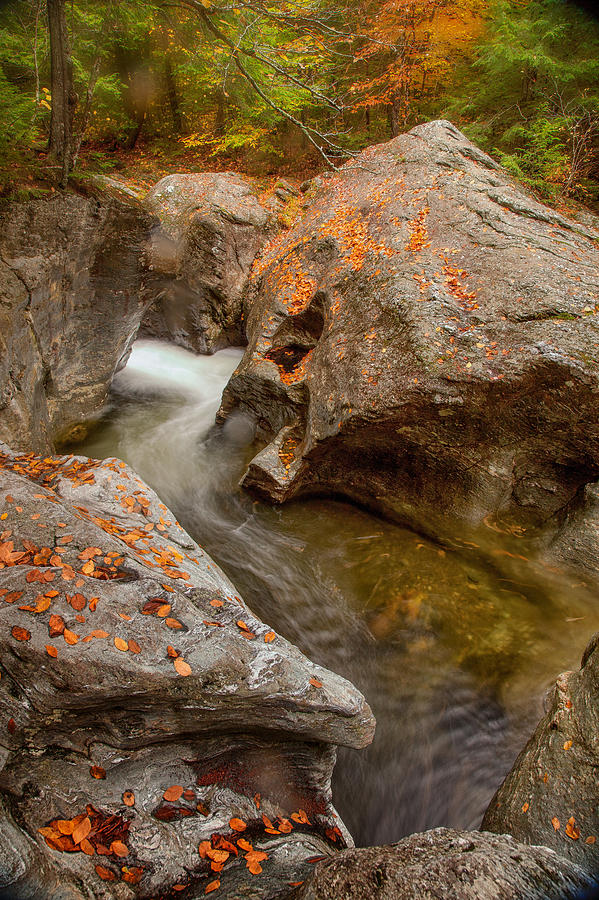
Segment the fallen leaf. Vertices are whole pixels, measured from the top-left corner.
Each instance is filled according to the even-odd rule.
[[[239,818],[234,817],[229,820],[229,824],[232,830],[238,832],[242,832],[247,828],[247,824]]]
[[[64,835],[72,835],[75,826],[72,820],[57,820],[55,823],[60,833]]]
[[[79,637],[77,634],[66,628],[64,628],[63,635],[65,642],[70,645],[75,645],[79,641]]]
[[[15,719],[11,717],[8,721],[7,725],[7,729],[10,734],[14,734],[16,730],[16,724]]]
[[[528,811],[529,807],[529,803],[527,802],[525,802],[522,807],[522,812],[525,813]]]
[[[140,882],[143,875],[144,869],[140,867],[130,867],[124,866],[121,868],[122,874],[122,880],[130,884],[136,885]]]
[[[585,844],[592,845],[596,843],[596,837],[592,835],[588,836],[585,840]]]
[[[572,746],[573,745],[573,741],[571,740],[567,740],[563,745],[563,747],[564,751],[568,751]]]
[[[128,848],[123,842],[119,840],[114,840],[110,845],[110,851],[118,857],[123,858],[128,856],[129,852]]]
[[[83,839],[87,838],[91,830],[91,819],[87,816],[74,828],[72,835],[73,842],[76,844],[80,844]]]
[[[102,879],[106,881],[112,881],[116,880],[116,874],[110,869],[99,864],[95,866],[95,870],[98,875]]]
[[[26,629],[19,626],[12,626],[11,633],[15,640],[22,642],[25,641],[29,641],[31,638],[31,633]]]
[[[206,886],[204,894],[208,894],[216,890],[220,887],[220,879],[219,881],[218,879],[211,882]]]
[[[80,843],[80,849],[87,855],[92,856],[96,853],[93,846],[88,839],[83,839]]]
[[[320,688],[323,686],[321,682],[317,679],[315,677],[311,677],[309,680],[310,684],[315,687]]]
[[[178,674],[183,677],[188,676],[192,674],[192,670],[188,663],[180,656],[174,659],[174,666]]]
[[[267,643],[273,642],[275,639],[276,635],[274,631],[268,631],[264,636],[264,642]]]
[[[49,637],[55,637],[61,635],[64,631],[65,627],[65,623],[61,616],[54,614],[50,616],[49,623]]]
[[[135,803],[135,797],[134,793],[130,790],[126,790],[122,795],[122,800],[124,804],[128,807],[133,807]]]
[[[135,654],[137,654],[141,653],[141,647],[135,640],[131,639],[128,642],[128,647],[129,651]]]
[[[51,645],[45,645],[45,647],[47,654],[51,657],[55,659],[58,657],[58,652],[57,648]]]
[[[182,629],[183,625],[177,620],[169,617],[164,620],[166,624],[169,628],[176,629]]]
[[[162,604],[156,611],[156,615],[161,618],[167,617],[170,612],[172,608],[170,604]]]
[[[558,818],[554,816],[551,821],[551,823],[555,831],[559,830],[560,828],[560,822]]]
[[[237,845],[243,850],[248,851],[252,851],[253,847],[251,843],[244,838],[238,838],[237,841]]]
[[[124,640],[118,637],[114,637],[114,644],[117,649],[123,652],[127,652],[129,648],[128,647],[128,643]]]
[[[178,800],[181,796],[183,792],[183,787],[179,785],[173,785],[166,790],[163,795],[164,799],[170,802],[174,802]]]
[[[94,766],[96,765],[90,767],[90,773],[93,778],[102,780],[106,778],[106,772],[104,768],[100,766]]]

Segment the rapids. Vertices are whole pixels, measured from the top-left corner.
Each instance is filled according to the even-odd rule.
[[[231,577],[252,609],[314,660],[349,678],[364,692],[377,718],[377,735],[368,751],[340,750],[334,778],[334,800],[358,845],[388,843],[412,832],[443,825],[467,829],[478,826],[486,805],[535,725],[542,710],[543,695],[560,671],[577,666],[588,639],[599,624],[595,598],[582,586],[527,556],[521,536],[484,529],[478,546],[451,534],[442,546],[345,503],[326,499],[301,500],[276,509],[255,501],[236,488],[245,455],[243,423],[234,424],[220,439],[208,438],[224,386],[243,353],[234,349],[199,357],[162,342],[137,341],[126,368],[115,377],[109,406],[91,436],[71,450],[92,457],[118,456],[128,462],[173,510],[182,524]]]

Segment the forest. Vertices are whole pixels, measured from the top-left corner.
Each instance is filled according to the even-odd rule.
[[[258,175],[313,173],[326,166],[335,167],[366,146],[386,140],[432,118],[448,118],[546,202],[596,204],[599,198],[599,22],[581,7],[561,0],[289,0],[138,0],[133,4],[108,0],[12,0],[0,8],[0,114],[5,125],[0,135],[1,191],[44,190],[71,177],[75,184],[89,173],[118,173],[148,186],[166,172],[235,169]]]

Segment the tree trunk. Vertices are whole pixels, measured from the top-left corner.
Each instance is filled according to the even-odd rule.
[[[51,68],[51,112],[49,150],[61,164],[61,187],[66,187],[71,165],[73,109],[76,101],[73,85],[73,70],[66,21],[65,0],[47,0],[50,44]]]
[[[169,58],[165,52],[164,63],[164,72],[167,96],[170,108],[173,126],[176,135],[183,135],[183,122],[179,104],[176,83],[171,63]]]

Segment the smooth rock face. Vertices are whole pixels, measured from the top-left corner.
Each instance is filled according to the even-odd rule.
[[[188,350],[209,353],[227,346],[245,344],[242,314],[249,273],[257,253],[277,231],[275,212],[279,201],[275,194],[269,206],[261,204],[255,182],[248,177],[226,172],[222,173],[176,174],[165,177],[150,191],[145,200],[146,208],[160,219],[161,227],[154,232],[149,251],[150,265],[158,277],[157,300],[144,318],[141,334],[172,340]]]
[[[543,844],[577,863],[591,873],[599,873],[599,632],[591,641],[584,654],[580,671],[562,674],[557,681],[550,699],[549,709],[493,799],[483,819],[482,828],[497,833],[509,833],[522,843]]]
[[[393,845],[387,846],[348,850],[318,866],[312,879],[295,895],[298,900],[400,900],[573,900],[584,895],[580,892],[598,885],[583,870],[544,847],[526,847],[506,836],[498,836],[477,832],[461,832],[440,828],[425,833],[412,835]]]
[[[557,520],[583,486],[599,475],[599,233],[566,219],[527,196],[492,159],[480,151],[447,121],[424,124],[388,143],[369,149],[306,194],[307,203],[297,224],[267,247],[255,266],[247,352],[226,390],[219,420],[241,410],[253,416],[262,450],[252,461],[242,483],[255,493],[280,501],[302,494],[335,492],[422,527],[444,530],[448,514],[475,525],[490,513],[531,527]]]
[[[118,898],[164,896],[176,885],[192,886],[190,896],[202,896],[210,880],[221,879],[220,897],[275,897],[312,870],[306,859],[352,843],[331,802],[330,779],[337,743],[360,748],[371,741],[375,722],[362,695],[344,679],[315,665],[253,615],[222,572],[176,523],[172,514],[125,464],[113,459],[101,463],[74,457],[19,457],[0,444],[0,648],[0,895],[15,898]],[[213,853],[221,839],[234,843],[241,836],[266,855],[261,873],[251,874],[244,848],[224,859],[224,872],[212,872],[210,858],[197,853],[202,840]],[[75,848],[67,834],[87,818],[92,830]],[[237,833],[228,822],[233,817],[244,820],[248,828]],[[274,825],[265,833],[264,814]]]
[[[143,249],[154,220],[134,201],[105,195],[100,199],[68,194],[49,199],[7,203],[0,207],[0,438],[18,449],[50,450],[55,439],[68,434],[70,427],[100,409],[113,376],[134,338],[145,306]]]

